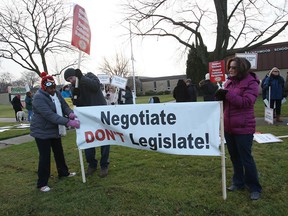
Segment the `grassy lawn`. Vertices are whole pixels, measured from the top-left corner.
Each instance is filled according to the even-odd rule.
[[[51,176],[49,183],[53,188],[50,193],[42,193],[35,188],[37,177],[36,173],[37,169],[38,155],[35,142],[14,146],[0,150],[0,164],[1,168],[0,175],[0,209],[1,215],[35,215],[39,216],[60,215],[181,215],[281,215],[286,215],[288,190],[288,172],[288,149],[287,142],[270,144],[254,144],[254,154],[260,176],[260,181],[263,187],[262,199],[257,201],[250,201],[248,191],[233,192],[229,193],[226,201],[222,200],[221,181],[221,161],[219,157],[182,156],[164,154],[115,146],[111,146],[109,177],[103,179],[95,175],[88,178],[86,184],[82,183],[80,172],[79,157],[75,142],[75,131],[70,131],[68,136],[62,139],[67,163],[71,171],[75,171],[80,174],[73,178],[58,180],[53,159]],[[231,161],[226,159],[227,182],[229,186],[232,171]],[[287,129],[283,126],[277,126],[277,131],[285,133]],[[96,155],[99,159],[99,150]]]
[[[28,134],[30,133],[30,129],[29,128],[23,129],[19,129],[15,127],[15,126],[19,125],[18,121],[16,124],[16,122],[14,123],[10,123],[0,122],[0,128],[1,130],[4,126],[5,128],[8,127],[12,127],[12,129],[2,132],[0,132],[0,140],[8,139],[11,138]]]
[[[15,118],[15,113],[13,109],[12,105],[8,104],[10,105],[0,105],[0,118]]]
[[[85,215],[133,215],[142,216],[161,215],[165,216],[186,215],[204,216],[209,215],[221,216],[264,215],[287,216],[288,180],[288,139],[283,139],[283,143],[263,144],[254,143],[253,152],[259,173],[260,181],[263,187],[262,199],[255,201],[249,201],[249,191],[227,192],[227,201],[222,199],[221,176],[221,161],[220,157],[185,156],[164,154],[116,146],[111,146],[109,174],[107,178],[98,178],[98,173],[88,178],[86,183],[82,183],[78,151],[75,141],[75,130],[70,130],[67,136],[62,139],[67,163],[71,171],[76,171],[78,175],[72,178],[58,180],[53,156],[51,162],[51,177],[48,184],[54,189],[48,193],[42,193],[36,189],[38,153],[35,141],[2,149],[0,149],[0,215],[64,216]],[[266,133],[271,133],[277,136],[287,135],[287,126],[266,125],[268,126],[257,126],[257,130]],[[227,185],[229,185],[232,174],[232,165],[226,150],[226,165]],[[263,117],[264,110],[262,102],[259,98],[255,106],[256,116]],[[150,97],[138,97],[136,103],[147,103]],[[287,116],[287,104],[283,104],[283,116]],[[99,158],[100,149],[97,149],[97,158]],[[161,102],[165,102],[165,98],[160,98]],[[170,97],[167,101],[174,100]],[[2,105],[0,109],[2,116]]]

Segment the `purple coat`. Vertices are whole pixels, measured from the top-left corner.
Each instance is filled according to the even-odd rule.
[[[255,132],[256,122],[254,114],[254,105],[258,95],[259,87],[259,81],[256,75],[250,72],[248,76],[243,79],[239,81],[232,77],[225,83],[224,88],[228,90],[224,103],[224,131],[228,133],[237,134],[254,134]]]

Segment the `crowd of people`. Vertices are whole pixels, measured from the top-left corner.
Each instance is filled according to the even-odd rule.
[[[30,124],[31,135],[35,138],[39,154],[37,188],[46,193],[52,189],[48,185],[50,173],[51,157],[51,148],[53,152],[59,178],[76,176],[76,172],[70,172],[66,163],[61,139],[66,133],[66,127],[80,128],[80,123],[73,111],[73,106],[95,106],[133,104],[133,95],[131,89],[127,86],[123,89],[110,85],[103,86],[96,75],[90,72],[83,74],[80,69],[68,68],[64,74],[65,80],[71,84],[64,85],[59,92],[53,77],[44,72],[41,75],[41,87],[33,96],[30,91],[26,93],[25,106],[28,112],[28,120]],[[262,187],[259,181],[257,168],[252,153],[253,136],[255,132],[256,124],[254,113],[254,105],[258,96],[260,82],[255,73],[251,72],[251,63],[244,58],[235,57],[227,60],[225,82],[219,83],[211,82],[209,73],[205,74],[205,79],[201,80],[198,85],[192,83],[191,79],[179,79],[173,91],[173,96],[177,102],[197,102],[199,91],[203,97],[203,101],[224,101],[224,134],[233,169],[232,184],[226,190],[231,191],[249,189],[251,200],[257,200],[261,198]],[[276,122],[281,122],[281,105],[286,95],[287,90],[284,78],[280,74],[280,70],[275,66],[267,74],[261,83],[263,100],[268,100],[265,104],[275,111]],[[88,164],[86,175],[93,175],[97,170],[98,164],[100,164],[100,177],[108,176],[110,145],[101,146],[101,154],[100,163],[96,158],[96,147],[85,149],[85,157]],[[17,112],[22,111],[24,107],[21,102],[21,97],[18,93],[11,102],[17,119]],[[161,103],[158,97],[151,97],[148,103]]]

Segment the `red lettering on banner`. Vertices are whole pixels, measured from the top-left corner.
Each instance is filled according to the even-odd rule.
[[[99,141],[108,140],[112,140],[116,141],[117,138],[120,138],[123,143],[124,141],[124,134],[119,132],[106,129],[105,130],[101,129],[99,129],[94,132],[96,133],[94,133],[91,131],[86,131],[85,134],[85,139],[86,143],[90,143],[95,141],[95,139]]]
[[[95,136],[97,140],[102,141],[105,139],[105,132],[102,130],[98,130],[95,132]]]
[[[95,139],[93,133],[90,131],[86,132],[85,133],[85,141],[88,143],[93,142]]]

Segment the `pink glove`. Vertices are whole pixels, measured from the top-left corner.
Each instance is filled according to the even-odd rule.
[[[78,117],[72,112],[69,114],[69,119],[73,120]]]
[[[80,129],[80,121],[78,120],[69,120],[67,124],[67,126],[70,126],[78,129],[79,127]]]

